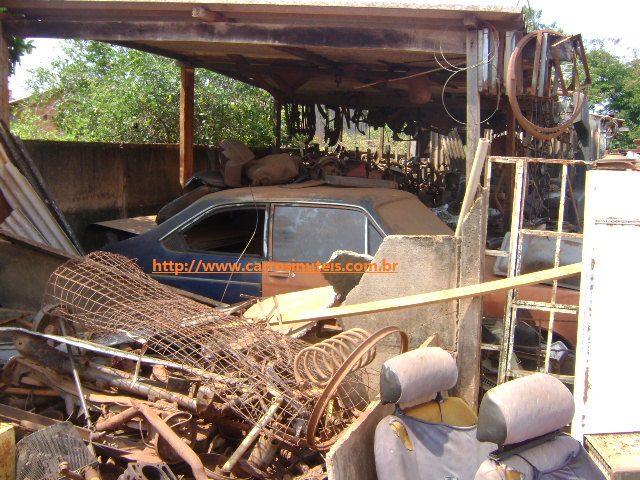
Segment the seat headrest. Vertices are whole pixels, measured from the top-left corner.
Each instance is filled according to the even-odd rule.
[[[538,437],[562,428],[571,422],[574,411],[573,395],[561,381],[553,376],[541,373],[536,373],[531,375],[513,380],[497,386],[485,394],[480,406],[477,433],[477,440],[503,445],[515,444]]]
[[[449,353],[438,347],[426,347],[410,351],[387,360],[383,365],[380,376],[380,395],[383,403],[413,403],[419,401],[426,402],[433,399],[438,392],[450,389],[456,384],[458,375],[456,362]]]

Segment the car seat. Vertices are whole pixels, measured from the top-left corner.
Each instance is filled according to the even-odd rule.
[[[484,397],[480,405],[477,438],[481,441],[497,443],[500,447],[479,467],[475,480],[573,480],[578,479],[601,480],[605,478],[578,441],[561,432],[571,421],[574,411],[573,395],[560,380],[548,374],[536,373],[531,375],[513,380],[491,389]]]
[[[462,399],[454,397],[443,397],[442,393],[456,385],[458,374],[456,363],[450,354],[441,348],[427,346],[396,356],[383,364],[380,379],[380,394],[382,403],[396,403],[396,411],[379,422],[375,431],[374,448],[376,469],[379,480],[398,480],[407,479],[416,480],[473,479],[479,466],[495,448],[495,444],[479,442],[476,437],[477,415]]]

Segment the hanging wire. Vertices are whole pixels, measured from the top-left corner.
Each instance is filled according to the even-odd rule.
[[[469,123],[460,120],[452,115],[446,104],[445,95],[446,90],[449,83],[455,76],[472,68],[478,68],[491,63],[498,53],[499,38],[499,34],[497,30],[491,23],[485,22],[486,29],[491,32],[494,39],[491,50],[486,59],[472,65],[468,65],[464,67],[458,67],[449,61],[443,51],[441,42],[439,46],[439,52],[445,64],[449,65],[449,68],[442,64],[438,58],[436,52],[434,52],[434,59],[441,68],[449,72],[452,72],[443,85],[441,93],[441,102],[446,114],[454,121],[459,124],[464,126],[475,125],[480,125],[487,122],[496,114],[500,107],[502,87],[498,81],[498,91],[496,97],[496,106],[492,113],[478,123]]]
[[[227,281],[222,295],[220,301],[223,302],[227,291],[232,279],[235,272],[235,267],[242,259],[248,248],[252,242],[257,232],[257,229],[259,225],[259,214],[260,214],[255,198],[253,190],[251,185],[249,185],[250,192],[252,197],[252,201],[255,211],[256,215],[256,219],[253,232],[251,236],[245,245],[242,251],[234,263],[234,267],[230,273],[229,277]]]

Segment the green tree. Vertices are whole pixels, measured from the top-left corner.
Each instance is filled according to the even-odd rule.
[[[590,89],[590,103],[594,112],[614,116],[625,120],[625,126],[630,130],[619,135],[613,142],[613,147],[633,147],[633,139],[640,139],[640,59],[636,58],[627,61],[606,49],[604,42],[599,42],[592,42],[591,47],[587,52],[588,63],[592,81]]]
[[[9,74],[11,75],[14,73],[16,64],[20,63],[20,57],[25,54],[31,53],[34,47],[33,42],[17,37],[10,37],[8,40],[9,68]],[[0,14],[4,13],[8,10],[5,8],[0,8]]]
[[[173,60],[151,54],[98,42],[70,41],[63,44],[64,56],[53,61],[50,67],[37,69],[29,82],[34,93],[32,100],[34,105],[55,104],[53,122],[56,127],[55,132],[44,132],[34,114],[24,109],[12,126],[15,133],[25,138],[55,138],[80,141],[159,143],[176,143],[179,138],[179,107],[180,71]],[[252,145],[263,145],[271,143],[272,98],[266,92],[207,70],[197,69],[195,93],[195,142],[205,144],[218,144],[223,138],[233,137]]]
[[[20,63],[20,58],[22,55],[31,53],[34,47],[33,42],[21,38],[15,37],[11,37],[8,42],[9,58],[9,74],[11,75],[15,72],[15,68],[16,64]]]
[[[613,39],[592,41],[586,44],[587,61],[589,68],[592,82],[589,93],[589,100],[592,112],[616,117],[624,119],[628,132],[619,133],[612,143],[613,148],[624,148],[633,147],[633,140],[640,138],[640,60],[636,57],[631,60],[626,60],[612,53],[610,47],[614,45],[619,41]],[[562,32],[555,22],[551,24],[541,23],[542,11],[524,7],[523,12],[527,30],[550,29]]]

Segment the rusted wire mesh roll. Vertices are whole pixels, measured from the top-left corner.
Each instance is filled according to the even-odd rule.
[[[88,331],[124,334],[133,340],[146,344],[147,353],[180,363],[191,374],[213,411],[255,425],[278,399],[279,406],[265,428],[265,434],[293,445],[304,445],[308,420],[322,392],[319,388],[309,388],[309,382],[295,379],[294,359],[309,345],[270,329],[266,322],[258,322],[224,314],[212,308],[181,296],[145,275],[130,258],[104,252],[95,252],[83,258],[72,259],[57,269],[50,277],[43,300],[45,305],[55,305],[57,313],[65,319]],[[362,369],[354,368],[332,398],[331,419],[315,433],[318,438],[329,441],[350,424],[360,412],[354,406],[367,401],[372,387]],[[325,378],[329,370],[318,372],[309,369],[308,374],[315,378]]]

